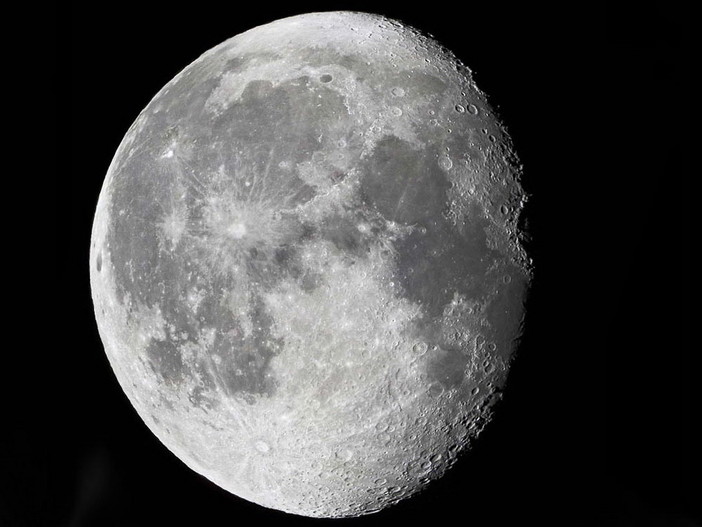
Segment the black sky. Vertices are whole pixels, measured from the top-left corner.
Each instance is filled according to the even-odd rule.
[[[333,523],[272,512],[232,496],[185,467],[148,431],[121,391],[103,352],[92,313],[87,265],[91,221],[100,187],[116,147],[139,112],[167,81],[206,50],[241,31],[282,17],[312,11],[343,9],[374,12],[398,19],[433,35],[467,64],[508,127],[525,168],[525,187],[532,196],[527,208],[536,272],[524,339],[497,416],[467,458],[424,493],[377,515],[334,523],[359,526],[458,521],[473,526],[553,525],[582,526],[694,526],[700,518],[692,464],[699,454],[699,438],[692,438],[692,423],[699,423],[699,407],[692,408],[692,392],[700,373],[691,360],[692,206],[690,183],[689,11],[685,3],[554,3],[522,2],[460,3],[436,1],[422,6],[381,2],[297,2],[281,7],[249,5],[247,12],[237,3],[178,5],[174,2],[74,4],[59,13],[55,45],[62,96],[56,98],[57,140],[71,156],[57,162],[55,250],[53,255],[58,329],[50,335],[38,335],[35,356],[48,366],[45,377],[11,405],[9,424],[0,441],[0,526],[67,526],[240,525],[269,521],[290,525]],[[24,387],[13,367],[6,375],[9,386]]]

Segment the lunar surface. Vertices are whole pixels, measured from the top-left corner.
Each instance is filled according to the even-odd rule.
[[[520,242],[519,216],[526,199],[520,183],[521,167],[509,137],[472,78],[471,71],[435,41],[396,21],[363,13],[329,12],[291,17],[249,30],[209,50],[170,81],[139,115],[118,148],[101,190],[93,226],[90,260],[91,285],[98,327],[109,361],[126,395],[153,433],[190,468],[239,497],[267,507],[305,516],[346,517],[373,513],[414,494],[446,472],[490,419],[492,405],[499,399],[521,331],[531,266]]]

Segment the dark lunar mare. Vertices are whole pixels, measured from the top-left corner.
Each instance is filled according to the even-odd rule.
[[[222,299],[210,293],[194,313],[182,301],[188,290],[197,286],[211,292],[228,290],[237,277],[215,272],[200,263],[206,260],[207,233],[194,232],[203,242],[193,245],[189,232],[175,251],[164,250],[164,240],[154,228],[181,198],[189,213],[188,229],[202,222],[204,198],[236,187],[240,199],[288,210],[315,197],[315,190],[279,163],[311,159],[313,154],[330,146],[318,138],[326,124],[347,114],[343,99],[328,87],[334,80],[333,75],[302,76],[275,86],[269,81],[251,81],[240,98],[212,120],[202,120],[206,101],[218,84],[212,79],[201,81],[196,67],[180,78],[160,98],[160,112],[149,113],[133,154],[119,165],[112,188],[113,196],[108,242],[118,295],[148,307],[159,306],[167,322],[176,326],[178,335],[152,341],[146,349],[150,365],[168,384],[182,381],[184,364],[178,347],[196,338],[204,327],[202,320],[217,330],[212,351],[222,357],[222,364],[198,365],[205,388],[217,383],[231,393],[272,395],[276,381],[269,376],[268,364],[283,344],[271,337],[271,320],[258,293],[251,293],[249,317],[255,330],[247,336]],[[293,278],[308,292],[318,286],[320,277],[306,271],[299,261],[298,246],[302,241],[316,237],[326,239],[352,258],[364,258],[374,240],[386,230],[381,219],[415,228],[409,235],[395,242],[396,256],[394,274],[404,296],[420,305],[424,316],[417,329],[422,338],[442,348],[428,374],[448,389],[461,384],[467,359],[464,349],[442,333],[440,320],[445,306],[456,292],[481,302],[485,299],[491,266],[505,255],[487,245],[487,220],[480,205],[474,204],[458,230],[447,217],[450,182],[436,161],[443,145],[426,136],[427,146],[419,149],[393,135],[383,137],[370,155],[360,163],[362,205],[354,214],[333,215],[319,225],[300,223],[276,243],[260,238],[241,255],[248,278],[263,291],[272,291],[283,279]],[[387,73],[387,78],[371,75],[367,65],[349,56],[311,52],[306,58],[312,65],[339,64],[356,69],[358,79],[373,78],[377,92],[395,83],[408,86],[409,95],[441,99],[445,84],[438,78],[412,71]],[[512,297],[518,300],[525,277],[514,266],[511,293],[491,302],[487,315],[509,335],[519,320],[518,313],[511,317]],[[362,145],[361,137],[350,129],[345,137],[348,153],[358,159]],[[176,158],[177,167],[156,158],[172,144],[183,145]],[[253,61],[271,58],[251,56],[227,62],[229,71],[244,70]],[[226,178],[192,168],[223,166],[230,175]],[[347,175],[329,168],[329,183],[341,183]],[[252,176],[266,182],[261,186],[243,187],[242,180]],[[359,219],[374,225],[369,236],[358,232]],[[177,180],[184,184],[186,196],[174,196]],[[509,352],[508,342],[500,342],[499,352]],[[152,138],[139,144],[140,137]]]

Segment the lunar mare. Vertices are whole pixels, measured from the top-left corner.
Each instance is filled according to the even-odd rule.
[[[521,168],[508,136],[466,67],[435,41],[393,20],[361,13],[331,12],[295,16],[255,28],[212,48],[171,80],[139,115],[117,150],[100,193],[92,232],[90,270],[96,318],[106,354],[126,395],[153,433],[188,466],[235,495],[267,507],[305,516],[344,517],[372,513],[411,495],[442,475],[487,423],[505,380],[520,335],[531,264],[520,243],[519,216],[527,198],[519,183]]]

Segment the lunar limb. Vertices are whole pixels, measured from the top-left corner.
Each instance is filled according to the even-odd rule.
[[[508,135],[464,65],[433,40],[396,21],[363,13],[331,12],[294,16],[252,29],[209,50],[170,81],[142,111],[122,141],[106,176],[94,219],[90,259],[91,286],[100,336],[119,383],[148,427],[182,462],[233,494],[264,506],[304,516],[345,517],[372,513],[412,495],[446,472],[489,420],[493,403],[499,398],[520,335],[531,268],[520,242],[519,216],[526,199],[519,181],[522,170]]]

